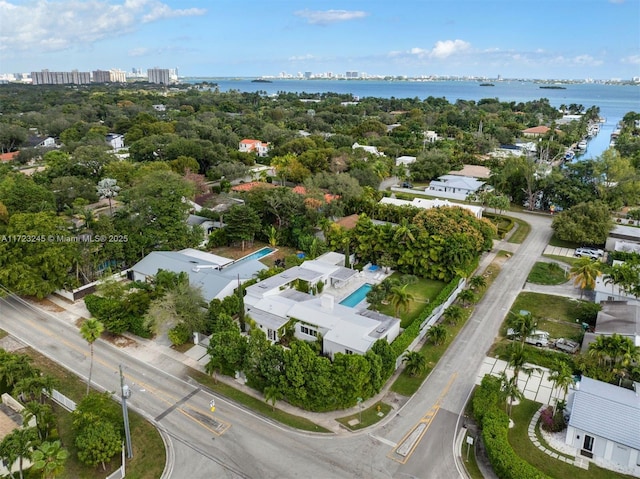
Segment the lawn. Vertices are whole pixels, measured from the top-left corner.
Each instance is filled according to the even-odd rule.
[[[510,237],[507,242],[515,244],[521,244],[526,238],[531,230],[531,226],[526,222],[518,218],[514,218],[514,222],[518,225],[514,233]]]
[[[484,479],[484,477],[478,466],[476,458],[476,452],[477,444],[474,440],[474,445],[469,445],[466,441],[467,437],[471,437],[475,440],[476,438],[467,432],[465,435],[465,437],[462,448],[462,455],[464,459],[464,466],[467,472],[472,479]]]
[[[564,268],[556,263],[540,262],[536,262],[529,274],[527,281],[531,283],[545,285],[556,285],[566,283],[569,279]]]
[[[365,428],[378,422],[388,415],[392,408],[389,404],[379,402],[374,405],[357,413],[336,419],[341,424],[346,428],[353,431]],[[352,421],[358,421],[353,426],[349,424]]]
[[[529,292],[522,292],[518,296],[510,312],[510,313],[515,314],[522,310],[529,311],[538,321],[538,325],[537,329],[549,332],[552,338],[581,338],[582,330],[580,323],[576,323],[576,318],[578,314],[579,301],[574,299],[560,296]],[[507,325],[503,323],[502,334],[506,334]]]
[[[613,479],[632,478],[616,472],[601,468],[592,463],[589,464],[589,469],[585,470],[553,458],[535,447],[528,437],[528,427],[532,417],[539,408],[541,404],[525,399],[518,405],[513,407],[512,418],[516,426],[509,431],[508,438],[511,445],[517,455],[541,471],[553,478],[560,479],[575,477],[582,479]]]
[[[129,416],[133,450],[133,458],[127,461],[126,468],[126,478],[141,479],[155,479],[161,476],[165,465],[165,449],[163,441],[156,428],[135,412],[130,411]],[[58,421],[58,429],[61,440],[70,453],[64,472],[59,478],[78,479],[93,479],[97,477],[105,477],[121,465],[121,455],[117,455],[107,466],[107,470],[103,472],[101,467],[96,468],[83,465],[77,458],[77,450],[74,444],[74,433],[72,427],[73,415],[55,404],[56,417]],[[71,399],[77,402],[81,400],[86,392],[86,383],[59,365],[31,349],[27,348],[21,351],[33,358],[33,365],[45,373],[55,377],[58,382],[57,389]],[[114,402],[114,407],[121,408],[118,404]],[[33,475],[26,478],[37,477]]]
[[[410,303],[408,310],[400,310],[401,328],[407,328],[419,316],[429,302],[435,299],[446,284],[441,281],[425,279],[420,278],[416,283],[407,286],[407,291],[414,296],[415,300]],[[391,304],[386,304],[379,307],[379,312],[395,318],[395,310]],[[402,274],[395,271],[390,277],[394,279],[400,279]]]

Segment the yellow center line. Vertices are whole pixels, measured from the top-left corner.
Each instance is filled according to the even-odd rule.
[[[454,372],[434,404],[405,435],[397,445],[391,450],[387,456],[397,462],[404,464],[409,460],[422,438],[429,428],[435,417],[440,409],[440,405],[457,376],[457,372]],[[410,438],[419,427],[423,427],[414,440],[408,452],[401,458],[397,457],[400,456],[398,449],[402,447],[406,441]]]

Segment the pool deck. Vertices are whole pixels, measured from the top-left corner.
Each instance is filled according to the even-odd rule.
[[[363,285],[368,283],[373,285],[381,283],[385,279],[390,276],[394,271],[390,269],[386,274],[381,267],[375,271],[370,271],[369,268],[372,264],[367,264],[360,272],[345,285],[341,288],[337,288],[329,286],[324,288],[323,294],[331,294],[335,299],[338,304],[357,290]],[[353,308],[357,310],[367,309],[369,306],[365,299]]]

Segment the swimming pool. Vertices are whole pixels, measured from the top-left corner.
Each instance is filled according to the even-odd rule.
[[[234,263],[237,263],[241,261],[255,259],[259,259],[270,254],[277,250],[269,247],[265,247],[261,249],[250,254],[235,261]]]
[[[371,284],[366,283],[361,286],[355,291],[339,303],[348,307],[354,307],[365,299],[367,294],[372,288]]]

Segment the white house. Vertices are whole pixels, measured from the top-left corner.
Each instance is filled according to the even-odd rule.
[[[355,142],[352,146],[352,150],[358,149],[362,149],[371,154],[375,156],[380,156],[384,157],[385,155],[384,153],[379,151],[376,146],[360,145],[359,143]]]
[[[56,141],[54,137],[48,136],[41,136],[35,135],[29,137],[27,141],[27,146],[35,148],[51,148],[56,146]]]
[[[333,263],[332,256],[328,256],[326,260],[322,258],[311,260],[248,287],[244,301],[247,315],[252,318],[257,326],[265,332],[269,340],[275,342],[281,337],[286,326],[293,327],[295,337],[308,341],[315,341],[320,335],[322,339],[323,353],[333,357],[336,353],[353,354],[365,354],[378,339],[384,339],[390,343],[400,334],[400,320],[370,310],[347,306],[336,301],[334,294],[339,290],[353,284],[359,276],[359,272]],[[323,292],[315,295],[304,291],[317,289],[318,282],[323,284]],[[300,283],[305,284],[306,288],[299,288]]]
[[[389,204],[397,206],[410,206],[418,208],[427,209],[442,207],[458,207],[463,208],[469,211],[477,218],[482,218],[483,207],[466,204],[453,203],[446,200],[435,199],[433,200],[415,197],[412,201],[398,199],[389,197],[383,197],[380,201],[381,204]]]
[[[185,272],[188,276],[190,285],[200,289],[204,298],[208,302],[214,299],[222,299],[231,294],[238,285],[238,281],[243,283],[255,277],[259,271],[268,268],[256,259],[249,258],[234,260],[189,248],[179,251],[160,251],[152,252],[132,267],[129,273],[130,279],[137,281],[146,281],[157,274],[160,269],[178,273]]]
[[[239,151],[247,153],[256,153],[260,157],[264,157],[268,155],[269,149],[269,143],[263,143],[262,141],[253,139],[242,139],[239,144]]]
[[[451,199],[465,200],[470,194],[472,195],[478,192],[486,182],[484,182],[472,177],[448,174],[440,177],[438,179],[431,182],[426,192],[430,194],[436,194]]]
[[[569,395],[567,403],[567,410],[570,416],[565,439],[566,444],[575,448],[577,454],[590,459],[600,466],[625,472],[640,477],[640,398],[638,389],[640,384],[636,383],[636,391],[630,390],[583,376]]]
[[[106,141],[110,146],[113,150],[119,150],[123,148],[124,148],[125,144],[124,143],[124,135],[114,133],[110,133],[106,135]]]
[[[440,138],[438,135],[435,131],[428,130],[423,132],[424,138],[424,142],[427,143],[433,143],[439,140]]]
[[[607,301],[626,301],[630,303],[636,303],[639,301],[634,296],[624,291],[620,284],[608,283],[609,279],[607,275],[601,275],[596,278],[593,293],[594,291],[594,303],[601,303]],[[612,264],[614,266],[623,265],[624,261],[614,260]]]
[[[396,166],[404,165],[406,167],[416,162],[417,158],[413,156],[401,156],[396,158],[395,163]]]

